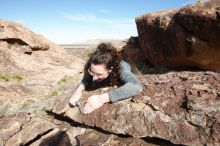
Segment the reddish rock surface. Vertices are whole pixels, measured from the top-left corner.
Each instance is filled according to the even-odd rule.
[[[85,92],[83,96],[84,98],[79,103],[79,107],[70,108],[68,103],[71,93],[65,94],[56,99],[48,105],[47,110],[48,112],[53,113],[62,117],[67,117],[73,121],[94,127],[97,127],[112,133],[128,135],[135,137],[152,137],[166,140],[175,144],[194,145],[206,145],[204,144],[216,145],[220,144],[220,134],[219,132],[220,118],[219,114],[220,110],[220,74],[212,72],[197,72],[184,71],[180,72],[171,72],[163,74],[158,74],[144,75],[139,77],[141,81],[145,86],[145,88],[142,94],[133,98],[131,101],[130,99],[111,104],[106,104],[102,107],[91,114],[85,115],[80,112],[85,103],[85,99],[94,94],[98,94],[105,91],[99,90],[91,92]]]
[[[220,0],[211,0],[207,2],[191,5],[186,6],[180,9],[164,11],[156,12],[139,16],[136,19],[139,41],[146,58],[157,67],[162,65],[171,67],[188,66],[195,66],[204,69],[209,69],[220,72],[220,9],[219,11],[220,4]]]

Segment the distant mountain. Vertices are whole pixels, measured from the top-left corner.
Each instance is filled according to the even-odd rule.
[[[87,40],[76,44],[84,44],[93,45],[97,45],[102,42],[109,42],[116,46],[117,46],[123,42],[127,40],[128,39],[90,39],[92,40]]]

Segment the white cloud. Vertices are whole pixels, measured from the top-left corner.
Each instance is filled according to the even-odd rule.
[[[73,15],[65,14],[64,17],[71,20],[80,21],[95,21],[97,19],[95,15],[91,14],[87,13],[89,14],[79,14]]]
[[[120,28],[109,29],[101,28],[92,28],[94,29],[86,28],[82,29],[80,28],[74,27],[72,28],[64,28],[55,30],[45,29],[40,31],[40,33],[38,30],[38,33],[42,34],[47,38],[52,41],[59,44],[66,44],[77,43],[82,42],[86,40],[97,39],[123,39],[128,38],[131,36],[137,36],[136,31],[134,27],[134,31],[130,31],[124,30]]]
[[[61,12],[61,17],[67,19],[68,23],[62,23],[67,25],[58,29],[49,29],[45,28],[41,30],[41,34],[45,35],[46,37],[54,42],[61,44],[75,43],[82,42],[86,40],[97,39],[121,39],[128,38],[131,36],[137,36],[137,32],[136,28],[135,19],[130,18],[130,19],[126,18],[116,19],[107,19],[103,17],[99,17],[96,15],[89,13],[78,13],[74,15],[69,14]]]
[[[124,19],[126,20],[118,21],[114,21],[116,22],[112,25],[115,27],[120,28],[135,28],[136,30],[136,27],[135,20],[131,19]]]
[[[133,24],[126,23],[128,24],[125,23],[123,24],[118,24],[114,25],[114,27],[121,28],[130,28],[137,27]]]
[[[77,21],[87,22],[98,23],[112,26],[113,27],[130,28],[134,27],[135,28],[136,28],[135,21],[134,19],[124,19],[116,20],[103,18],[97,17],[97,16],[93,14],[88,13],[86,14],[75,14],[77,15],[64,14],[64,18],[66,18],[70,20]]]
[[[100,9],[99,12],[104,13],[109,13],[111,11],[104,9]]]

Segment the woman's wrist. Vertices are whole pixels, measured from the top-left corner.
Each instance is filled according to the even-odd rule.
[[[104,93],[100,95],[101,97],[102,102],[105,103],[110,102],[110,99],[108,93]]]
[[[78,89],[82,91],[85,90],[85,85],[81,83],[81,84],[78,85]]]

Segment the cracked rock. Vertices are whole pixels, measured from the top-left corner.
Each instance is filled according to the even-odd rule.
[[[212,91],[220,91],[220,85],[218,80],[216,80],[216,76],[219,76],[219,73],[196,72],[188,71],[183,71],[181,72],[171,72],[163,74],[152,74],[139,76],[140,81],[144,84],[146,83],[144,91],[139,95],[127,100],[120,101],[116,103],[108,103],[95,111],[87,115],[82,114],[80,110],[84,105],[87,98],[94,94],[100,94],[102,90],[89,91],[85,91],[82,98],[79,103],[82,107],[70,107],[68,101],[71,96],[71,92],[62,96],[62,95],[53,101],[48,106],[47,111],[59,117],[67,118],[77,123],[104,130],[104,131],[116,134],[120,134],[138,138],[151,137],[157,138],[169,141],[174,144],[193,145],[197,145],[214,144],[219,143],[220,135],[219,130],[220,118],[219,120],[220,102],[217,93]],[[164,79],[164,78],[168,79],[166,84],[155,84],[160,78]],[[184,75],[185,80],[181,80]],[[209,93],[206,89],[210,89]]]

